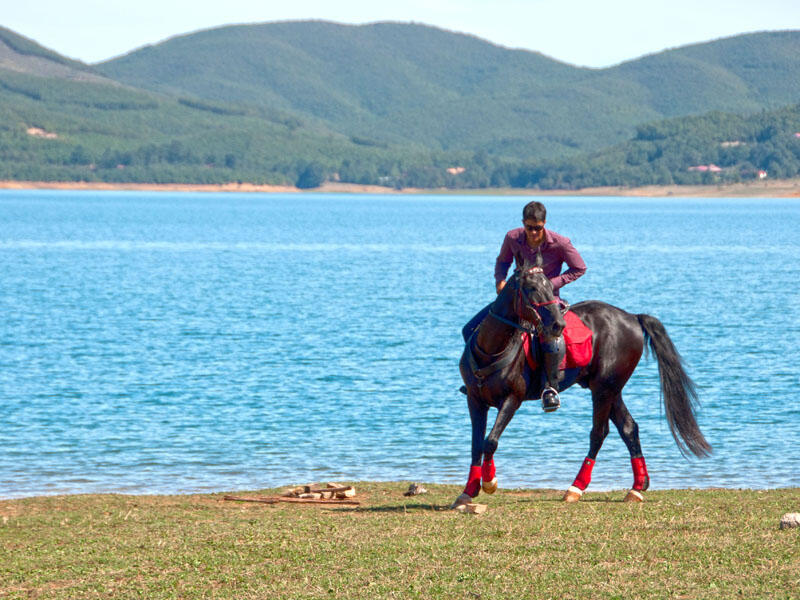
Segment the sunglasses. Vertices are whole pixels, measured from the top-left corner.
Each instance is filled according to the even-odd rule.
[[[543,230],[545,226],[541,225],[525,225],[524,227],[526,231],[531,232],[539,232]]]

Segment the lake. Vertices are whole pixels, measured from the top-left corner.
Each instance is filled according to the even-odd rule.
[[[0,498],[62,493],[180,493],[253,489],[316,481],[400,480],[463,484],[469,467],[470,425],[458,368],[461,326],[494,295],[493,263],[506,230],[518,226],[527,197],[213,194],[116,192],[0,191],[0,408]],[[797,350],[800,337],[800,201],[788,199],[680,199],[547,197],[548,227],[571,238],[588,265],[588,274],[561,291],[566,300],[598,299],[663,320],[700,392],[699,424],[715,453],[705,460],[683,458],[672,440],[660,404],[656,363],[642,360],[623,395],[638,424],[653,489],[698,487],[761,488],[800,486],[796,457],[800,443]],[[496,458],[500,487],[568,487],[588,449],[591,414],[590,392],[576,387],[562,393],[562,409],[545,415],[537,402],[525,403],[501,438]],[[613,427],[597,459],[590,490],[627,488],[633,481],[627,451]]]

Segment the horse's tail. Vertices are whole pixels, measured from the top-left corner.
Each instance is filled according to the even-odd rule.
[[[644,332],[645,340],[657,360],[661,384],[661,392],[667,421],[671,432],[682,454],[688,451],[699,457],[708,456],[711,452],[711,447],[699,429],[695,416],[695,409],[698,399],[694,383],[684,369],[683,360],[674,345],[662,323],[654,317],[640,313],[637,318]]]

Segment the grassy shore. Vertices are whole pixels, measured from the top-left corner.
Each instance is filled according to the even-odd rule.
[[[600,196],[665,197],[700,197],[713,198],[760,197],[791,198],[800,197],[800,179],[768,180],[716,185],[683,185],[628,187],[599,187],[574,190],[540,190],[513,188],[469,189],[465,190],[449,189],[408,189],[398,190],[381,186],[328,182],[317,188],[303,191],[320,193],[410,194],[520,195],[541,196]],[[292,186],[280,186],[245,183],[215,184],[160,184],[138,183],[6,181],[0,180],[0,189],[49,189],[95,191],[152,191],[291,193],[302,191]]]
[[[270,505],[223,501],[222,495],[149,496],[79,495],[0,501],[0,598],[239,598],[404,598],[506,599],[511,598],[800,598],[800,529],[778,529],[781,514],[800,511],[800,490],[677,490],[648,492],[645,504],[622,504],[623,492],[588,493],[577,505],[562,504],[559,491],[502,491],[478,499],[490,506],[484,515],[461,514],[447,509],[460,490],[453,486],[430,485],[428,495],[403,498],[407,483],[355,483],[361,507],[280,504]]]

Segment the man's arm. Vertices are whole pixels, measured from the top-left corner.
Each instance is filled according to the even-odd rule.
[[[562,246],[562,259],[568,265],[568,270],[550,280],[555,290],[559,289],[565,285],[574,281],[583,275],[587,269],[582,257],[567,238]]]
[[[500,252],[496,260],[494,277],[495,275],[496,290],[498,295],[506,283],[506,279],[508,271],[514,259],[510,236],[507,233],[501,246]]]

